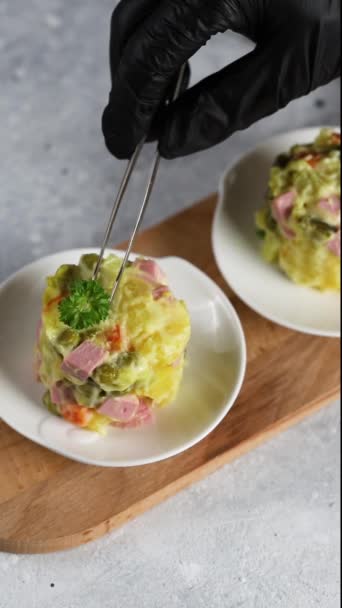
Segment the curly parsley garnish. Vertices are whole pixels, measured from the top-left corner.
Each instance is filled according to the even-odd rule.
[[[71,286],[69,296],[61,301],[59,305],[60,318],[63,323],[76,330],[83,330],[97,325],[108,317],[110,309],[110,297],[98,282],[89,280],[76,280]]]

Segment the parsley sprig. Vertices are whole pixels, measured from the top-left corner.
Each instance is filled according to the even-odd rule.
[[[110,297],[98,282],[89,280],[75,280],[71,286],[69,296],[61,301],[59,305],[60,318],[63,323],[76,330],[83,330],[97,325],[108,317],[110,309]]]

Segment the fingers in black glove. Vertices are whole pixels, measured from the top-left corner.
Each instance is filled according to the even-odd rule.
[[[127,40],[123,47],[120,42],[121,55],[119,64],[115,48],[112,72],[112,89],[109,102],[103,117],[103,129],[108,149],[119,158],[127,158],[131,156],[136,146],[149,131],[155,116],[181,66],[202,46],[206,43],[214,33],[226,31],[228,24],[229,11],[222,11],[222,1],[208,5],[207,0],[194,0],[190,2],[183,0],[158,0],[157,5],[152,12],[147,14],[145,18]],[[113,17],[111,39],[116,38],[119,27],[120,5]],[[133,5],[133,0],[124,0],[121,4],[121,12]]]
[[[113,13],[111,21],[110,50],[110,63],[112,80],[114,80],[126,43],[144,21],[153,11],[158,4],[158,0],[123,0],[117,6]]]
[[[267,43],[261,44],[252,52],[238,60],[220,72],[204,80],[188,91],[176,102],[168,108],[164,108],[157,117],[158,125],[155,123],[154,134],[159,141],[160,153],[166,158],[170,159],[200,151],[222,142],[236,131],[245,129],[258,120],[274,113],[296,98],[306,95],[316,87],[327,83],[339,73],[339,59],[335,52],[330,52],[329,45],[338,38],[338,25],[335,21],[327,24],[306,23],[305,27],[310,30],[303,36],[302,24],[293,23],[291,45],[288,45],[288,32],[269,39]],[[321,56],[322,63],[317,70],[317,65],[311,55],[318,52]],[[335,61],[325,64],[324,57],[335,57]]]
[[[107,146],[114,155],[120,158],[129,158],[137,144],[147,133],[160,141],[160,151],[167,159],[201,150],[220,142],[236,130],[245,128],[257,120],[274,112],[292,100],[337,77],[340,72],[340,0],[214,0],[122,0],[113,18],[112,37],[118,41],[111,52],[112,66],[112,88],[109,104],[104,113],[103,126]],[[181,96],[179,100],[165,109],[163,103],[169,86],[182,64],[196,52],[214,34],[230,28],[249,36],[258,44],[253,52],[200,83]]]

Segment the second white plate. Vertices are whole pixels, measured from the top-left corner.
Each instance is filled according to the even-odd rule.
[[[213,229],[213,248],[219,268],[231,287],[243,301],[258,313],[279,324],[295,330],[311,334],[332,337],[340,337],[340,296],[336,293],[323,293],[294,284],[274,266],[268,264],[261,258],[260,243],[256,235],[255,224],[255,212],[263,205],[270,169],[275,157],[297,143],[308,143],[317,136],[319,128],[299,130],[276,136],[266,141],[244,157],[224,175],[220,190],[220,201],[216,212]]]

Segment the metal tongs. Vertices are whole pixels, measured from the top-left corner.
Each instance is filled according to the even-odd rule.
[[[127,190],[129,183],[131,177],[146,141],[145,137],[137,147],[127,167],[116,198],[114,204],[106,230],[99,258],[93,274],[93,280],[97,279],[103,259],[113,228],[118,213],[123,199]],[[153,160],[146,190],[141,208],[135,225],[121,266],[112,289],[110,301],[113,302],[119,287],[132,250],[135,239],[141,224],[154,187],[161,159],[159,151],[157,151]],[[186,70],[186,64],[181,69],[179,74],[172,99],[173,102],[178,98],[181,92]]]

